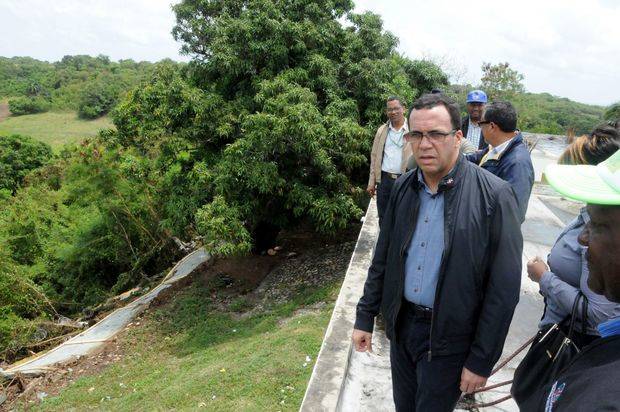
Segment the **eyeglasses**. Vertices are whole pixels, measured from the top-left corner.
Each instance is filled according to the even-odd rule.
[[[433,131],[422,133],[424,132],[413,131],[405,134],[404,137],[409,141],[420,142],[425,135],[431,142],[436,142],[457,131],[457,129],[453,129],[449,132]]]
[[[386,112],[388,113],[397,112],[403,110],[403,108],[401,107],[397,107],[393,108],[386,108]]]
[[[490,121],[479,121],[478,124],[480,125],[489,124],[492,122]]]

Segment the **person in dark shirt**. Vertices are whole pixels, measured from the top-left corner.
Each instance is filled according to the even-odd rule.
[[[597,166],[587,165],[552,165],[547,168],[545,175],[550,184],[564,196],[586,202],[590,219],[579,236],[579,242],[588,248],[586,255],[589,269],[588,285],[591,290],[606,297],[610,301],[620,303],[620,218],[620,151],[616,151],[610,158]],[[585,348],[558,377],[557,379],[518,406],[524,411],[620,411],[620,317],[615,317],[599,325],[598,328],[601,338]]]
[[[517,113],[511,102],[496,101],[487,105],[486,110],[479,124],[489,145],[486,149],[467,155],[467,159],[473,162],[511,184],[517,198],[521,222],[524,221],[534,180],[534,171],[530,154],[522,135],[517,128]]]

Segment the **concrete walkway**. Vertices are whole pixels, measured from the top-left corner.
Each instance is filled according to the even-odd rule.
[[[86,355],[100,348],[131,322],[133,318],[146,309],[149,305],[160,293],[191,273],[198,267],[212,258],[203,248],[191,253],[177,263],[160,284],[148,293],[135,300],[126,306],[111,313],[102,320],[85,331],[49,351],[11,366],[6,370],[0,370],[0,376],[11,380],[17,373],[27,376],[36,376],[55,369],[56,365],[67,362],[77,357]]]
[[[355,306],[362,293],[378,230],[374,200],[369,206],[356,248],[349,267],[302,405],[301,411],[394,411],[392,396],[389,357],[389,343],[379,327],[373,335],[373,353],[358,353],[352,347],[350,336],[355,316]],[[520,298],[500,362],[536,333],[538,322],[542,314],[543,304],[537,285],[528,279],[525,265],[528,259],[537,256],[545,258],[568,218],[574,215],[578,208],[573,203],[563,208],[559,196],[555,196],[555,203],[562,212],[558,217],[547,205],[552,197],[544,188],[540,190],[536,186],[530,200],[526,220],[522,226],[524,238],[522,285]],[[489,380],[489,385],[512,379],[515,368],[523,357],[523,352]],[[489,402],[509,394],[508,386],[477,396],[476,402]],[[484,411],[518,411],[514,401],[510,400],[493,407],[485,408]]]

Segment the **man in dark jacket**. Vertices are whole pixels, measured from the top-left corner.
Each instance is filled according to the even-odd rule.
[[[516,199],[509,184],[464,159],[458,154],[462,136],[458,106],[445,96],[438,94],[428,94],[415,101],[409,117],[410,130],[406,138],[411,142],[418,167],[398,178],[392,191],[362,296],[357,307],[357,314],[352,338],[357,351],[370,350],[374,320],[380,309],[385,320],[386,335],[391,340],[390,349],[394,401],[397,410],[452,411],[462,391],[469,393],[483,386],[502,350],[520,290],[522,242]]]
[[[592,291],[605,296],[608,300],[620,303],[620,220],[620,151],[617,151],[613,156],[597,166],[583,165],[576,166],[562,165],[551,165],[545,172],[546,178],[553,187],[567,197],[586,202],[590,220],[584,228],[579,237],[579,243],[588,247],[587,256],[589,274],[588,285]],[[519,407],[524,411],[620,411],[620,318],[614,318],[598,326],[601,337],[582,351],[560,375],[554,382],[531,397]]]
[[[530,154],[520,132],[516,129],[517,123],[517,112],[510,102],[496,101],[487,105],[483,118],[479,123],[489,145],[486,149],[467,155],[468,160],[473,162],[511,184],[517,198],[520,220],[524,221],[529,199],[534,181],[534,171]]]
[[[468,93],[466,101],[467,103],[466,109],[468,114],[462,118],[462,130],[464,139],[470,142],[477,149],[484,149],[488,146],[480,126],[479,122],[484,114],[487,102],[487,96],[485,92],[481,90],[473,90]]]

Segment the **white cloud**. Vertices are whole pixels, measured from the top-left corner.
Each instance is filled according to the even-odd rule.
[[[519,2],[480,0],[468,3],[446,0],[394,0],[390,1],[356,0],[357,11],[370,10],[382,16],[385,28],[400,38],[399,51],[413,59],[430,55],[448,62],[461,81],[479,82],[481,63],[507,61],[525,76],[525,86],[531,92],[546,92],[584,102],[605,105],[620,100],[620,4],[618,0],[523,0]],[[127,58],[155,61],[164,58],[188,60],[179,54],[180,45],[174,41],[170,33],[175,21],[170,5],[174,0],[0,0],[0,56],[26,55],[45,60],[57,60],[68,54],[108,55],[113,59]]]
[[[420,0],[383,2],[357,0],[357,11],[369,10],[382,15],[385,28],[401,38],[400,51],[409,57],[420,58],[428,54],[447,58],[467,68],[468,75],[463,80],[477,83],[481,75],[480,68],[483,62],[497,63],[507,61],[525,76],[525,86],[531,92],[546,92],[584,102],[605,105],[620,100],[620,53],[620,2],[607,1],[546,0],[525,0],[514,2],[484,0],[467,3],[446,0],[424,1]]]
[[[169,58],[177,60],[188,60],[179,54],[180,44],[176,43],[170,33],[174,23],[174,15],[171,10],[171,0],[57,0],[53,1],[39,0],[0,0],[0,26],[4,29],[0,45],[0,56],[28,56],[51,61],[59,60],[63,55],[82,54],[96,55],[101,54],[110,56],[114,60],[125,58],[154,61]]]

